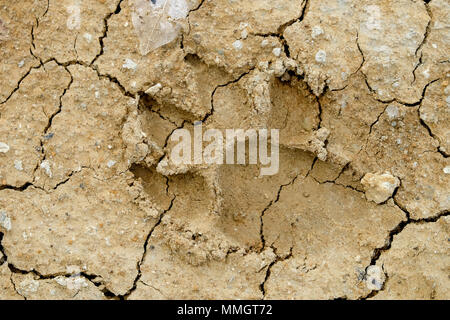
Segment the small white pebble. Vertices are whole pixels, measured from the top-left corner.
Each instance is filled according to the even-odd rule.
[[[23,170],[22,161],[20,160],[14,160],[14,166],[16,170],[21,171]]]
[[[0,142],[0,153],[7,153],[10,149],[9,145],[5,144],[7,143]]]
[[[324,33],[322,28],[319,26],[315,26],[312,29],[312,31],[311,35],[313,39],[314,39],[318,36]]]
[[[238,40],[237,40],[233,43],[233,47],[237,50],[241,50],[243,47],[242,41]]]
[[[261,43],[261,47],[266,47],[269,43],[267,39],[264,39]]]
[[[116,163],[117,162],[113,160],[109,160],[107,164],[107,165],[109,168],[113,167]]]
[[[378,291],[382,289],[385,281],[386,277],[383,271],[380,266],[374,265],[372,265],[367,268],[366,277],[366,285],[369,290],[374,290]]]
[[[324,50],[319,50],[316,54],[315,56],[315,60],[320,63],[325,63],[326,59],[326,52]]]
[[[450,174],[450,166],[446,166],[443,170],[445,174]]]
[[[136,70],[138,65],[132,60],[128,58],[126,58],[125,61],[124,65],[123,63],[123,68],[132,70]]]
[[[46,174],[51,178],[52,176],[52,172],[50,166],[50,162],[48,160],[44,160],[40,165],[41,168],[45,170]]]
[[[5,211],[0,211],[0,226],[1,226],[8,231],[11,230],[11,219],[10,219]]]
[[[83,36],[84,39],[90,43],[92,40],[92,35],[88,33],[85,33]]]
[[[145,91],[145,93],[151,96],[153,96],[160,91],[162,87],[161,83],[156,83],[158,84],[154,85]]]
[[[399,110],[397,106],[393,105],[389,105],[386,109],[386,112],[390,120],[392,120],[398,118],[399,114]]]
[[[274,48],[272,52],[276,57],[279,57],[281,54],[281,48]]]
[[[19,68],[22,68],[24,65],[24,60],[21,60],[18,64]]]

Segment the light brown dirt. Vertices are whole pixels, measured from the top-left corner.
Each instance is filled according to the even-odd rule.
[[[152,21],[138,8],[151,8],[148,0],[0,0],[0,299],[449,299],[450,250],[449,245],[450,121],[450,6],[447,0],[356,1],[342,0],[269,0],[244,1],[210,0],[181,0],[187,11],[180,19],[162,17],[170,32],[152,31]],[[169,155],[175,144],[169,140],[176,128],[192,130],[195,121],[202,121],[204,129],[251,128],[280,129],[280,170],[276,175],[260,177],[260,165],[174,165]]]

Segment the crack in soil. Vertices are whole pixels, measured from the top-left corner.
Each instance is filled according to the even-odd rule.
[[[8,261],[8,257],[3,246],[2,242],[4,234],[0,232],[0,251],[3,255],[3,261],[0,265],[6,262],[11,274],[10,280],[12,284],[15,291],[26,300],[26,297],[19,292],[16,288],[16,286],[12,278],[12,274],[31,274],[39,280],[52,280],[58,277],[72,278],[78,276],[83,277],[92,283],[108,298],[116,297],[116,295],[109,290],[104,284],[104,282],[101,276],[87,273],[83,272],[72,274],[63,272],[50,274],[42,274],[36,270],[33,269],[29,270],[24,270],[16,267],[15,265]],[[99,281],[96,279],[102,279]]]
[[[0,106],[7,102],[19,89],[22,82],[34,70],[45,66],[48,62],[53,61],[70,73],[71,80],[59,98],[58,110],[51,115],[45,128],[43,135],[47,134],[51,128],[53,120],[62,110],[62,99],[73,83],[73,78],[67,66],[80,65],[94,70],[100,79],[105,79],[117,85],[123,95],[140,100],[141,94],[134,95],[130,92],[113,76],[106,74],[101,74],[98,67],[93,64],[104,54],[104,40],[108,35],[108,21],[112,16],[121,12],[122,0],[117,3],[115,11],[108,13],[103,20],[103,34],[99,37],[100,51],[89,65],[77,60],[64,63],[58,62],[54,57],[44,62],[34,54],[35,44],[34,30],[39,26],[39,18],[36,19],[36,24],[31,27],[31,39],[30,54],[39,61],[40,65],[31,67],[19,80],[16,86],[4,101],[0,102]],[[123,295],[116,295],[107,289],[100,276],[83,273],[78,274],[99,288],[108,298],[127,299],[136,290],[138,281],[149,287],[152,287],[141,280],[142,275],[141,268],[147,253],[147,247],[154,230],[160,225],[165,214],[170,211],[176,198],[175,194],[171,200],[169,207],[160,214],[157,222],[149,232],[144,243],[144,251],[141,258],[137,263],[137,275],[133,282],[133,286]],[[400,234],[409,224],[432,223],[449,214],[448,210],[439,213],[433,217],[420,219],[411,219],[408,211],[399,204],[395,197],[398,187],[391,198],[397,207],[405,213],[407,220],[401,222],[393,229],[389,233],[384,245],[373,250],[370,264],[365,270],[370,266],[375,265],[382,254],[390,249],[396,235]],[[356,44],[362,57],[362,61],[359,67],[351,76],[361,71],[367,87],[376,100],[385,104],[395,102],[408,107],[419,106],[418,111],[420,122],[432,138],[437,139],[429,127],[420,117],[420,108],[428,86],[441,79],[436,79],[426,84],[423,89],[421,98],[417,101],[412,103],[405,103],[396,98],[384,101],[376,97],[376,92],[370,85],[366,75],[361,70],[366,60],[363,52],[359,44],[359,35],[357,31],[356,38]],[[12,278],[13,273],[27,274],[31,273],[39,279],[53,279],[60,276],[73,278],[74,274],[60,273],[44,275],[34,270],[20,270],[8,261],[2,242],[4,234],[0,232],[0,251],[3,255],[0,265],[6,263],[11,271],[10,279],[14,289],[22,297],[26,298],[17,291]],[[283,45],[286,56],[290,58],[289,46],[283,35],[286,28],[299,21],[303,21],[309,8],[309,0],[302,1],[303,8],[300,17],[289,21],[279,26],[276,33],[254,35],[264,37],[273,36],[278,38]],[[260,231],[261,247],[259,254],[266,248],[266,241],[264,237],[264,213],[280,200],[281,193],[285,187],[293,184],[301,174],[297,174],[290,182],[280,185],[275,198],[262,211],[260,217]],[[276,252],[276,248],[272,248],[276,255],[275,259],[268,265],[264,281],[259,285],[264,299],[266,295],[266,282],[270,278],[272,268],[276,263],[290,259],[293,255],[293,246],[288,254],[282,258]],[[422,41],[415,51],[416,56],[420,52],[419,60],[413,71],[414,83],[416,79],[415,73],[418,67],[423,64],[422,57],[422,49],[428,38],[430,31],[432,19],[432,15],[428,5],[428,1],[424,1],[430,18]],[[201,121],[206,122],[214,113],[214,97],[217,90],[237,82],[254,70],[250,69],[233,80],[215,87],[211,94],[211,108]],[[166,137],[164,148],[166,149],[170,137],[174,131],[183,127],[190,121],[184,120],[179,127],[172,120],[165,117],[158,111],[150,110],[161,118],[174,124],[176,128]],[[25,191],[31,186],[35,187],[31,181],[21,186],[17,187],[5,185],[0,186],[0,191],[6,189],[18,191]],[[331,183],[348,188],[361,193],[361,191],[350,186],[349,187],[335,182],[348,167],[350,163],[347,163],[342,169],[337,178],[331,181],[319,182],[313,177],[320,184]],[[322,107],[318,96],[316,97],[318,104],[318,130],[322,125]],[[366,146],[373,128],[377,124],[387,107],[387,105],[370,126]],[[67,178],[56,185],[55,189],[69,181],[75,172],[72,171]],[[202,0],[197,7],[189,11],[187,18],[189,24],[189,14],[200,9],[206,0]],[[361,299],[373,298],[379,291],[374,290]],[[41,138],[41,150],[44,161],[46,158],[43,140]],[[309,170],[304,178],[308,177],[317,160],[317,156],[313,161]],[[169,192],[169,178],[165,176],[166,182],[166,193]],[[302,76],[296,75],[306,83],[308,90],[312,93],[311,89]],[[49,9],[50,1],[48,0],[46,10],[41,18],[45,16]],[[438,148],[438,152],[447,159],[448,155]],[[386,280],[380,292],[384,289],[389,278],[386,274]],[[321,95],[322,97],[327,91],[327,85]],[[165,154],[157,161],[160,162],[166,154]],[[331,90],[338,91],[343,89]],[[38,164],[34,171],[38,168]],[[159,289],[155,289],[161,293]]]
[[[112,12],[109,13],[104,17],[103,22],[103,34],[99,37],[100,49],[99,53],[93,59],[90,64],[92,66],[104,53],[104,40],[107,36],[108,30],[108,22],[110,18],[114,15],[119,14],[121,11],[121,5],[123,1],[124,0],[120,0],[117,4],[116,9]]]
[[[385,241],[385,243],[382,247],[376,248],[373,251],[370,264],[365,268],[365,272],[366,272],[369,267],[375,265],[383,253],[389,251],[396,236],[402,232],[408,225],[413,224],[433,223],[438,221],[440,218],[450,215],[450,210],[445,210],[431,217],[426,218],[414,219],[410,217],[410,213],[397,201],[394,194],[392,198],[396,206],[405,213],[406,220],[402,221],[393,229],[389,232],[388,236]],[[383,271],[385,273],[386,279],[381,290],[372,290],[369,294],[365,296],[360,298],[360,300],[365,300],[376,296],[379,292],[383,291],[389,278],[387,274]],[[366,278],[367,273],[364,274]],[[399,189],[397,187],[396,191]]]
[[[134,279],[132,287],[123,295],[116,296],[122,300],[127,300],[130,295],[135,291],[137,287],[137,282],[141,280],[140,279],[142,276],[141,267],[143,262],[144,262],[147,252],[147,248],[151,237],[156,228],[161,224],[162,220],[166,213],[170,211],[172,209],[174,202],[176,198],[176,195],[174,194],[169,205],[167,209],[166,209],[161,213],[157,222],[153,227],[148,234],[144,243],[144,250],[143,254],[141,258],[137,263],[137,269],[138,273],[135,279]],[[169,187],[169,183],[167,180],[167,184],[166,191],[168,192]]]

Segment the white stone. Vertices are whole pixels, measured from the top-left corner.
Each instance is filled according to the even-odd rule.
[[[44,160],[46,161],[43,161],[40,165],[41,168],[45,170],[46,173],[51,179],[52,175],[51,166],[49,161],[48,160]]]
[[[242,41],[238,40],[237,40],[233,43],[233,47],[237,50],[241,50],[243,47]]]
[[[145,91],[145,93],[151,96],[153,96],[159,92],[161,90],[162,86],[160,83],[157,83],[157,84],[151,87]]]
[[[315,56],[315,60],[320,63],[325,63],[326,61],[326,52],[324,50],[319,50],[316,54]]]
[[[385,281],[386,277],[383,271],[380,266],[374,265],[372,265],[367,268],[366,275],[366,280],[365,278],[367,288],[370,290],[374,290],[378,291],[382,289]]]
[[[0,153],[7,153],[10,149],[9,145],[5,144],[7,143],[0,142]]]
[[[11,230],[11,220],[5,211],[0,211],[0,226],[2,226],[7,231]]]
[[[123,68],[132,70],[136,70],[137,69],[137,65],[132,59],[126,58],[125,61],[124,65],[123,63]]]
[[[107,165],[109,168],[113,167],[116,163],[117,162],[113,160],[109,160],[107,164]]]
[[[188,14],[189,10],[187,2],[184,0],[169,0],[168,3],[168,13],[169,17],[175,20],[177,20],[185,18]]]
[[[272,52],[276,57],[279,57],[281,54],[281,48],[274,48]]]
[[[60,276],[55,278],[55,281],[60,285],[64,287],[66,287],[70,290],[79,290],[84,287],[85,287],[89,286],[85,278],[78,276],[66,277]]]
[[[367,200],[372,201],[378,204],[383,202],[390,198],[393,194],[395,190],[400,184],[400,180],[388,173],[378,174],[367,173],[363,178],[361,182],[364,188]]]
[[[14,160],[14,166],[16,170],[21,171],[23,170],[22,161],[20,160]]]
[[[89,33],[85,33],[83,36],[84,39],[90,43],[92,40],[92,35]]]
[[[397,106],[393,105],[388,105],[388,107],[386,109],[386,113],[388,116],[390,120],[397,119],[399,116],[399,110]]]
[[[314,40],[317,36],[318,36],[324,33],[322,28],[319,26],[314,26],[312,29],[311,35]]]

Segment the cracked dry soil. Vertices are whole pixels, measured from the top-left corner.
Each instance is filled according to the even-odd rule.
[[[177,0],[173,16],[186,9],[167,29],[167,43],[159,42],[162,33],[150,31],[153,21],[141,9],[152,5],[148,0],[0,0],[0,299],[450,299],[449,206],[450,154],[450,3],[446,0],[358,0]],[[178,128],[192,129],[195,121],[203,121],[204,128],[275,128],[280,130],[280,169],[277,175],[259,177],[259,165],[211,165],[171,166],[166,160],[174,146],[169,137]]]

